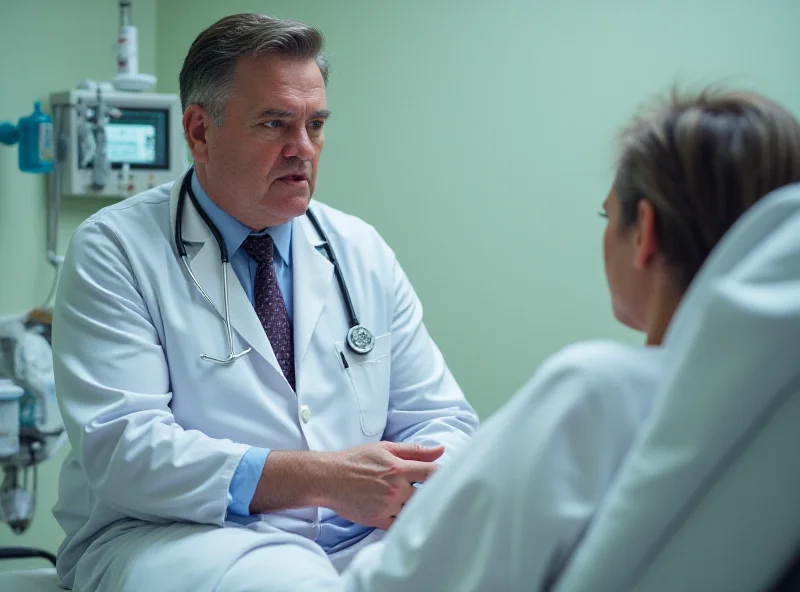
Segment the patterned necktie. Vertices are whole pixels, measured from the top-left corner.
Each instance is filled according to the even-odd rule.
[[[280,288],[278,284],[273,262],[273,239],[268,233],[260,236],[251,235],[244,241],[243,246],[246,251],[258,265],[255,281],[254,298],[255,311],[263,327],[285,377],[295,391],[295,376],[292,326]]]

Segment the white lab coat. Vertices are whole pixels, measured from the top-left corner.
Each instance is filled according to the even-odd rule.
[[[343,574],[346,592],[399,592],[409,590],[475,592],[529,592],[546,588],[557,575],[587,526],[651,408],[663,370],[664,351],[660,348],[637,348],[609,342],[585,342],[568,347],[547,360],[514,398],[485,423],[468,447],[425,484],[424,488],[409,502],[383,540],[361,551]]]
[[[318,236],[306,217],[293,220],[294,339],[297,393],[286,382],[254,310],[231,267],[227,272],[235,351],[252,346],[253,352],[225,367],[200,359],[201,354],[226,357],[221,264],[218,245],[187,198],[183,218],[183,234],[195,276],[215,304],[213,309],[186,275],[173,241],[180,179],[100,211],[76,230],[63,266],[54,317],[53,339],[57,393],[72,449],[62,469],[58,504],[53,512],[67,534],[58,554],[61,583],[73,585],[76,571],[100,571],[103,567],[77,563],[93,541],[92,556],[121,528],[132,541],[139,526],[179,522],[218,526],[225,524],[230,480],[248,445],[280,449],[334,451],[381,439],[446,445],[449,454],[467,441],[478,421],[422,323],[422,307],[394,254],[370,225],[319,203],[311,203],[335,250],[361,322],[376,335],[375,348],[364,357],[351,353],[343,343],[349,326],[344,302]],[[252,520],[313,540],[330,510],[314,507],[259,516]],[[191,569],[200,583],[219,576],[213,563],[228,564],[247,550],[230,541],[204,559],[199,549]],[[163,574],[154,574],[152,584],[163,583]]]

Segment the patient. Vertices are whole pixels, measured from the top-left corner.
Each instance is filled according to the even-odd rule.
[[[617,173],[601,214],[608,218],[603,244],[604,263],[616,319],[646,335],[646,347],[637,348],[610,342],[587,342],[568,347],[548,359],[514,398],[482,427],[470,446],[431,479],[407,505],[383,541],[361,552],[344,575],[347,590],[391,592],[409,589],[445,591],[514,591],[546,589],[553,583],[583,533],[649,413],[664,371],[662,340],[681,299],[710,252],[739,216],[771,190],[800,181],[800,123],[782,107],[756,93],[706,91],[690,97],[674,96],[634,120],[621,134]]]

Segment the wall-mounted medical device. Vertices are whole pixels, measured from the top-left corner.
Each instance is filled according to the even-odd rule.
[[[55,116],[55,133],[58,149],[60,184],[64,194],[122,198],[173,180],[183,172],[188,165],[182,126],[182,112],[179,96],[172,94],[122,92],[98,86],[90,89],[76,89],[51,95],[51,103]]]

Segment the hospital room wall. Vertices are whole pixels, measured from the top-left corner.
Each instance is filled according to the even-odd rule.
[[[586,338],[611,338],[640,344],[640,336],[619,326],[613,319],[603,273],[601,244],[604,222],[597,215],[612,178],[615,134],[641,103],[679,81],[691,86],[716,80],[764,91],[800,115],[800,83],[795,56],[800,55],[800,3],[795,0],[605,0],[565,0],[558,2],[462,0],[379,2],[372,0],[228,0],[171,0],[158,2],[158,73],[161,91],[176,91],[179,68],[194,35],[219,17],[241,11],[255,11],[309,22],[324,31],[333,69],[327,97],[334,115],[328,125],[316,197],[372,222],[396,251],[424,305],[427,325],[472,403],[484,419],[508,399],[546,356],[565,344]]]
[[[42,101],[44,111],[50,112],[48,99],[51,92],[73,88],[83,79],[109,80],[116,72],[117,2],[110,0],[0,0],[0,121],[14,121],[31,112],[34,100]],[[46,257],[45,177],[20,172],[17,166],[17,148],[0,145],[0,315],[27,311],[43,303],[51,286],[53,273]],[[0,524],[0,546],[27,545],[55,551],[63,534],[50,513],[56,498],[58,471],[66,449],[41,466],[38,499],[35,518],[29,531],[21,536],[14,536],[5,525]],[[134,14],[140,37],[140,70],[155,73],[156,0],[136,0]],[[59,230],[59,253],[63,253],[74,229],[93,212],[111,202],[87,198],[80,199],[65,198]],[[44,567],[41,561],[0,562],[0,570],[16,567]]]

